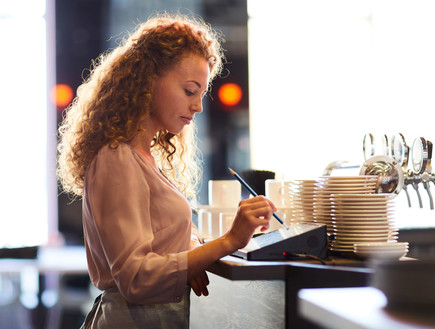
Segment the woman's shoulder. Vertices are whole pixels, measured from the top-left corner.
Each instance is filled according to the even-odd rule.
[[[128,172],[130,173],[140,167],[137,162],[133,153],[133,151],[129,145],[124,143],[120,143],[115,147],[108,145],[103,146],[98,152],[88,168],[87,174],[91,176],[100,175],[110,174],[111,175],[115,174],[121,176]]]
[[[137,160],[136,160],[131,146],[125,143],[120,143],[115,147],[107,144],[100,149],[92,162],[90,167],[101,170],[102,168],[106,168],[112,170],[121,167],[137,167]]]
[[[131,146],[125,143],[119,143],[115,146],[112,146],[109,144],[104,145],[98,152],[97,157],[100,158],[104,158],[106,157],[114,159],[117,158],[129,157],[133,156],[133,152]]]

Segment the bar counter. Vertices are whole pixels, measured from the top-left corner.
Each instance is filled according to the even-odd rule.
[[[297,306],[299,290],[305,288],[358,287],[363,287],[368,285],[373,270],[368,267],[366,263],[358,259],[331,257],[326,260],[324,265],[315,260],[271,261],[249,261],[232,256],[226,256],[208,268],[210,283],[209,288],[210,296],[197,298],[192,292],[191,303],[191,329],[224,328],[319,328],[318,326],[299,316]]]

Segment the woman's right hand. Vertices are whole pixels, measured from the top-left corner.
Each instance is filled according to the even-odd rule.
[[[243,200],[239,203],[239,207],[231,228],[226,234],[225,237],[230,244],[231,248],[235,251],[246,246],[257,228],[261,226],[261,231],[266,231],[269,227],[269,222],[273,214],[273,212],[277,210],[273,203],[263,196],[258,196]]]
[[[193,249],[188,252],[188,261],[187,272],[188,282],[190,282],[196,293],[208,294],[207,287],[207,281],[195,281],[200,274],[210,266],[213,262],[238,250],[246,246],[252,237],[255,231],[260,226],[262,231],[269,229],[269,222],[276,208],[271,201],[263,196],[258,196],[253,198],[247,199],[240,202],[238,210],[230,230],[222,236]]]

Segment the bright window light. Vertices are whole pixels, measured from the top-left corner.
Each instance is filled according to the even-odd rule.
[[[0,100],[2,129],[0,129],[0,139],[2,143],[2,156],[0,176],[1,187],[0,192],[1,207],[0,226],[0,248],[13,248],[42,245],[48,241],[49,213],[53,213],[49,208],[49,191],[54,186],[49,186],[49,172],[55,164],[48,164],[49,155],[48,146],[55,138],[55,125],[48,127],[47,94],[47,50],[45,8],[45,1],[41,0],[22,1],[21,0],[3,1],[0,6],[0,36],[3,46],[0,55],[0,69],[1,73],[0,84],[1,95]]]
[[[250,111],[251,168],[276,171],[279,177],[290,179],[321,176],[328,163],[338,160],[347,160],[352,164],[361,165],[364,160],[362,148],[364,135],[371,132],[379,142],[384,133],[389,137],[401,132],[410,146],[416,137],[422,137],[435,142],[433,123],[435,118],[435,2],[427,0],[408,1],[402,0],[276,0],[264,1],[248,0],[248,14]],[[415,198],[414,207],[418,204]]]

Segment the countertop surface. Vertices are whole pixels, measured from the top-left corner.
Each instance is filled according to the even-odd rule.
[[[356,287],[352,288],[335,288],[303,289],[299,291],[299,312],[305,318],[326,328],[337,329],[347,329],[351,328],[358,329],[420,329],[435,328],[435,316],[413,314],[391,310],[387,308],[387,299],[381,291],[372,287]]]
[[[324,264],[316,260],[301,260],[279,261],[252,261],[233,256],[226,256],[221,259],[209,267],[208,271],[231,280],[285,280],[290,272],[305,271],[309,270],[313,272],[329,270],[329,271],[356,272],[363,274],[370,274],[373,270],[367,267],[366,262],[352,258],[345,258],[333,257],[323,260]]]

